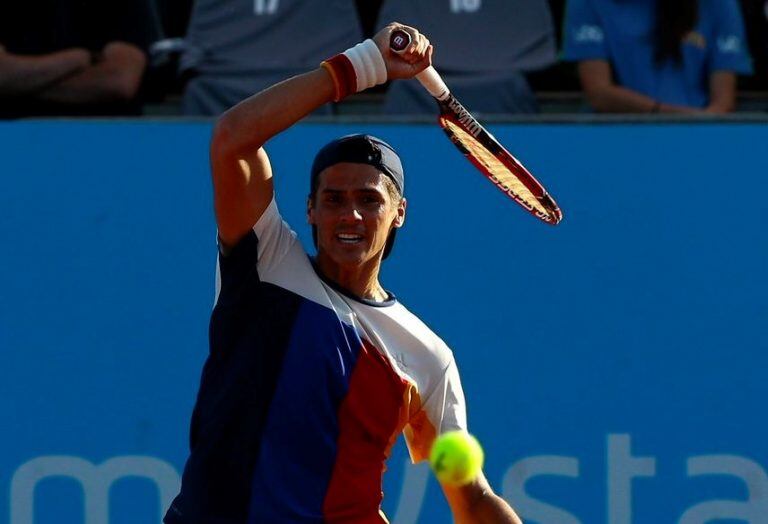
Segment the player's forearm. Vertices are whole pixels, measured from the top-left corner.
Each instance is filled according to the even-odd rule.
[[[521,520],[506,501],[494,493],[482,471],[474,481],[466,485],[455,487],[443,484],[443,489],[452,511],[455,524],[522,524]]]
[[[33,95],[87,68],[90,62],[90,55],[85,49],[70,49],[44,55],[34,56],[27,56],[9,53],[0,48],[0,96]]]
[[[466,520],[466,524],[522,524],[522,521],[506,501],[493,493],[489,493],[484,496],[472,507],[469,519]],[[457,521],[457,524],[463,524],[465,523]]]
[[[307,73],[290,78],[258,93],[241,102],[226,112],[218,119],[214,136],[219,138],[219,142],[225,142],[228,149],[235,151],[256,150],[271,138],[300,120],[324,104],[332,100],[335,92],[333,80],[323,68],[318,68]]]
[[[389,39],[393,31],[408,27],[392,22],[373,37],[372,48],[370,43],[348,50],[356,55],[356,65],[350,64],[355,71],[351,78],[337,71],[341,78],[337,87],[329,71],[322,67],[301,75],[290,78],[252,96],[225,112],[218,120],[214,131],[213,150],[220,152],[237,153],[257,150],[272,137],[294,124],[324,104],[333,100],[337,95],[342,97],[350,93],[380,84],[388,80],[412,78],[431,64],[432,49],[427,38],[417,33],[415,42],[403,53],[397,54],[389,50]],[[328,65],[332,69],[338,66]]]

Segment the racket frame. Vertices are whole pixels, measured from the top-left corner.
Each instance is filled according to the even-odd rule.
[[[562,219],[562,211],[540,182],[508,151],[486,130],[452,94],[434,67],[430,66],[415,76],[436,101],[439,109],[438,123],[452,142],[467,159],[487,178],[505,194],[542,221],[554,225],[558,224]],[[463,145],[459,137],[446,125],[447,120],[471,136],[513,174],[532,194],[546,211],[545,214],[514,192],[515,191],[500,180]],[[407,32],[398,28],[390,36],[390,47],[393,52],[402,54],[412,42],[412,36]]]
[[[562,220],[562,212],[543,186],[520,161],[498,142],[492,134],[485,129],[453,95],[449,93],[445,100],[437,101],[440,111],[438,122],[445,133],[457,148],[478,170],[505,194],[538,218],[554,226]],[[477,158],[464,145],[451,129],[445,123],[446,119],[471,136],[503,165],[516,176],[538,201],[547,212],[543,213],[520,196],[516,194],[514,190],[500,180]]]

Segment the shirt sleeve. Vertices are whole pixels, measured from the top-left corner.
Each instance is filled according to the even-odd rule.
[[[294,245],[298,242],[297,235],[283,219],[278,209],[274,196],[272,201],[254,226],[253,230],[259,241],[257,267],[260,275],[267,276],[281,263]]]
[[[562,59],[570,61],[577,61],[591,59],[607,59],[609,55],[605,40],[605,31],[603,25],[590,0],[568,0],[564,22],[563,47]]]
[[[751,60],[745,35],[744,23],[740,8],[736,0],[718,0],[713,3],[718,7],[714,17],[715,23],[715,40],[714,45],[710,46],[711,52],[710,60],[712,71],[730,71],[741,74],[752,74]]]
[[[404,434],[412,462],[416,463],[427,459],[433,442],[436,436],[448,431],[457,430],[467,430],[467,421],[465,400],[457,367],[452,357],[444,372],[441,380],[423,403],[420,409],[411,419],[404,429]]]
[[[248,286],[256,284],[271,273],[278,266],[298,240],[296,234],[281,217],[274,197],[253,228],[231,249],[224,254],[220,244],[216,281],[216,304],[234,304],[244,293]]]

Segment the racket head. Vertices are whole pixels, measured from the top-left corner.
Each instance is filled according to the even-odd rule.
[[[452,94],[438,104],[440,111],[438,122],[446,134],[463,155],[501,191],[535,216],[548,224],[557,225],[563,218],[562,211],[540,182],[471,115]]]

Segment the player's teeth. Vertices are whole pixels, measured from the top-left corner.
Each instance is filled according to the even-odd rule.
[[[339,234],[338,237],[342,242],[346,242],[351,243],[356,242],[362,239],[363,238],[359,235],[345,234]]]

